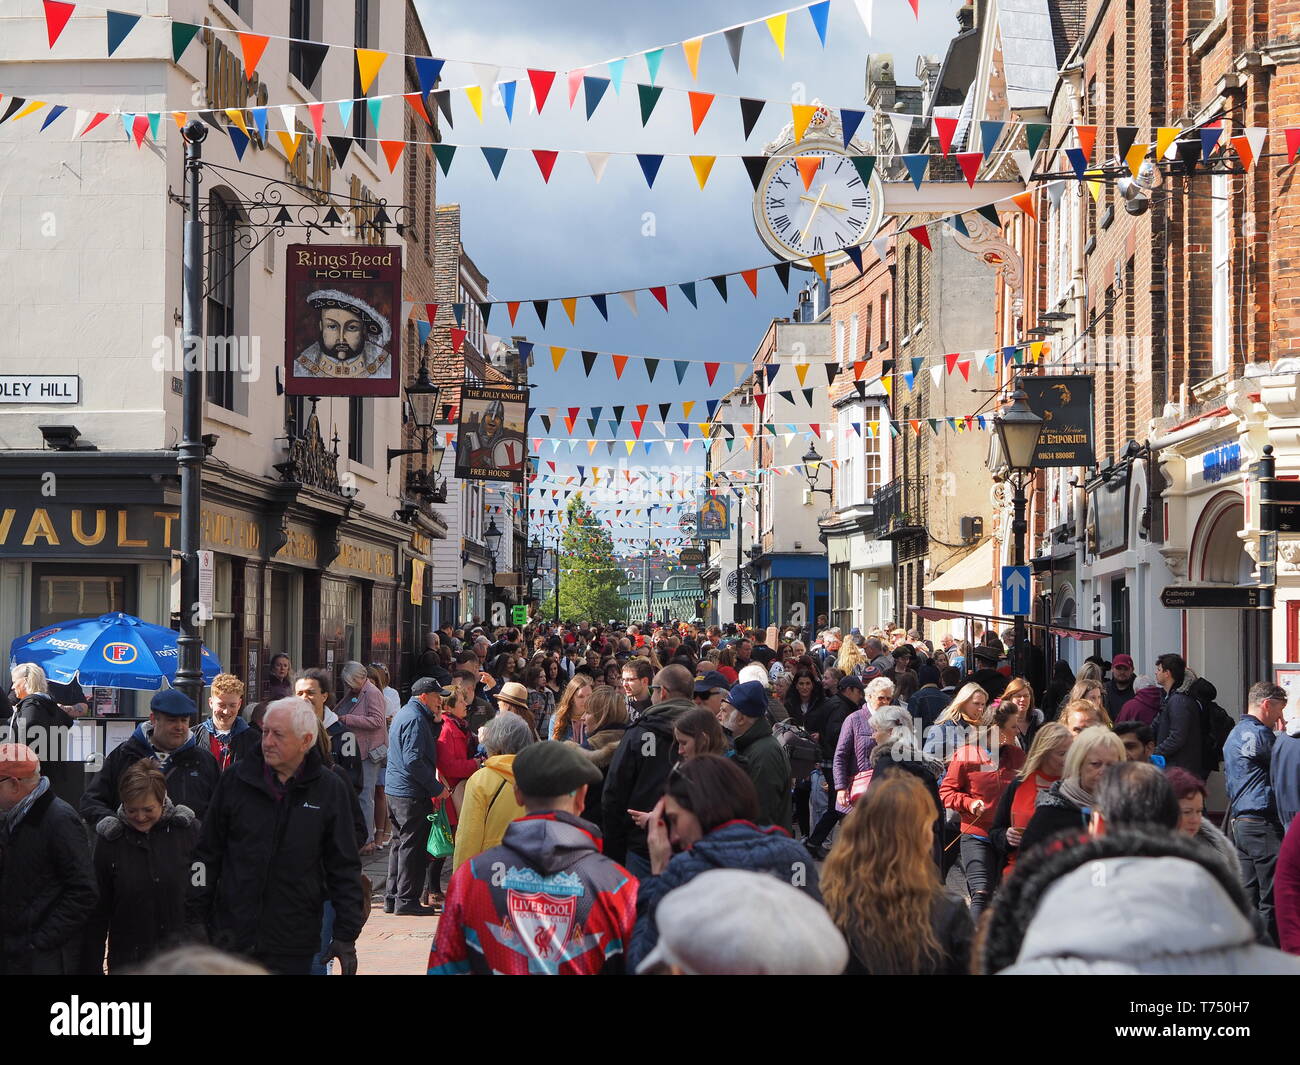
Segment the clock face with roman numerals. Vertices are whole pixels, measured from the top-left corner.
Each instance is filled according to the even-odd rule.
[[[830,143],[803,144],[785,150],[768,164],[755,196],[754,213],[759,235],[770,248],[783,258],[797,260],[825,252],[828,266],[846,259],[841,248],[863,243],[874,235],[882,217],[883,189],[875,174],[864,183],[850,157]]]

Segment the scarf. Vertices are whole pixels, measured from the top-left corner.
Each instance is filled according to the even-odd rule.
[[[50,781],[48,777],[42,776],[36,788],[13,807],[5,818],[4,823],[7,832],[11,835],[18,825],[38,799],[50,789]]]
[[[1080,809],[1091,808],[1095,805],[1095,800],[1092,794],[1081,787],[1077,779],[1062,779],[1059,783],[1059,793],[1061,797]]]

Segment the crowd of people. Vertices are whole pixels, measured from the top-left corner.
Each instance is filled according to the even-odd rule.
[[[224,674],[212,681],[205,714],[176,689],[152,696],[149,716],[68,802],[68,765],[21,742],[0,743],[0,973],[135,972],[177,945],[214,947],[276,974],[356,973],[356,941],[375,901],[386,914],[432,918],[429,973],[695,973],[1300,972],[1300,716],[1288,717],[1286,691],[1265,680],[1251,686],[1237,721],[1177,654],[1159,655],[1146,677],[1124,653],[1045,673],[1039,649],[990,630],[971,642],[898,629],[750,632],[736,625],[535,623],[519,628],[445,627],[429,634],[400,696],[383,665],[295,669],[278,654],[264,701],[248,705],[239,678]],[[15,667],[13,725],[35,731],[73,712],[36,666]],[[371,885],[362,864],[386,853],[387,878]],[[1206,802],[1224,792],[1222,827],[1213,824]]]

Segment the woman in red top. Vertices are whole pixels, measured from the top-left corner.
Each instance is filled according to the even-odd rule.
[[[1009,875],[1015,864],[1022,835],[1034,814],[1039,794],[1047,791],[1062,775],[1066,755],[1075,736],[1062,722],[1049,722],[1038,729],[1023,766],[1016,779],[1004,791],[998,803],[989,836],[1003,859],[1002,879]]]
[[[1018,705],[1001,701],[986,713],[978,738],[988,742],[967,744],[957,751],[939,788],[940,797],[945,806],[958,811],[961,816],[960,856],[971,898],[971,918],[976,922],[990,897],[998,865],[996,853],[989,834],[998,800],[1025,761],[1025,753],[1018,744],[1023,717]]]
[[[437,740],[437,772],[446,789],[447,815],[453,831],[458,822],[458,809],[463,804],[465,782],[480,768],[480,764],[471,752],[477,745],[471,748],[470,732],[466,719],[469,707],[463,698],[461,688],[453,686],[443,699],[442,714],[442,727]],[[444,900],[441,890],[441,876],[446,857],[432,859],[428,869],[424,902],[425,906],[438,907]]]

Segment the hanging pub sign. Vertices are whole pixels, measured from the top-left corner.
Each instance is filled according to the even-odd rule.
[[[1090,374],[1054,376],[1025,376],[1018,382],[1026,393],[1028,405],[1044,422],[1033,461],[1034,468],[1089,466],[1094,464],[1093,412],[1094,380]]]
[[[455,476],[460,479],[523,482],[527,450],[525,435],[527,392],[521,389],[465,385],[462,389],[456,450]]]
[[[699,498],[695,517],[696,527],[694,538],[704,540],[724,540],[728,538],[730,530],[730,498],[706,494]]]
[[[394,246],[366,247],[355,245],[292,245],[287,248],[285,390],[289,395],[397,397],[400,393],[399,358],[395,357],[401,330],[394,328],[401,306],[401,248]]]

